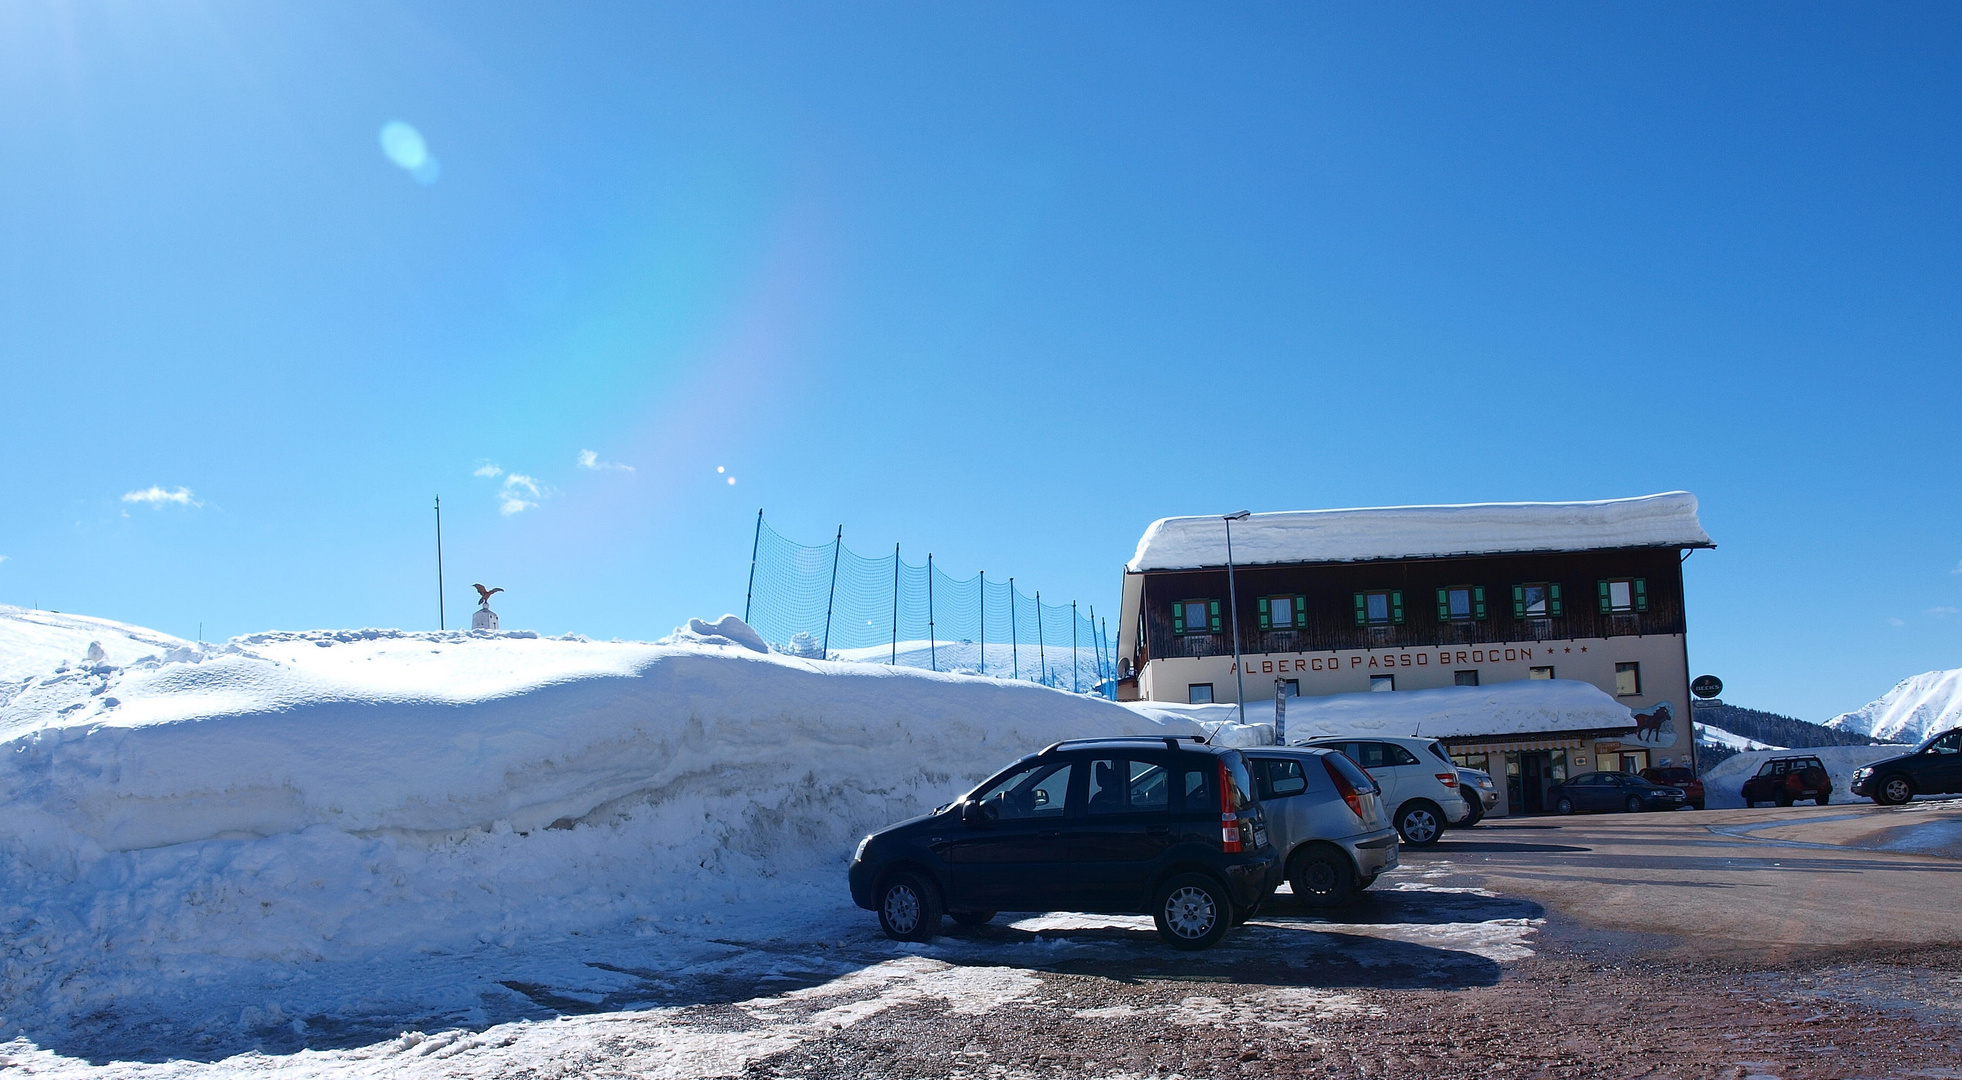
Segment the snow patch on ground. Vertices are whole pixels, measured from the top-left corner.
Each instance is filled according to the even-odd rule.
[[[1962,726],[1962,668],[1927,672],[1902,681],[1878,699],[1861,708],[1826,721],[1825,726],[1858,733],[1898,743],[1917,744],[1931,734]]]

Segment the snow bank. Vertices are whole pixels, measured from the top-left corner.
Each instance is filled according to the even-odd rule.
[[[1636,725],[1630,710],[1592,684],[1571,680],[1518,680],[1476,687],[1448,687],[1415,691],[1367,692],[1288,699],[1284,718],[1289,743],[1330,735],[1379,735],[1466,738],[1580,730],[1604,731],[1633,730]],[[1146,716],[1165,721],[1180,717],[1204,725],[1224,724],[1238,717],[1235,704],[1192,705],[1141,702],[1131,704]],[[1274,700],[1246,703],[1246,719],[1249,726],[1274,724]]]
[[[1832,778],[1834,800],[1853,801],[1850,791],[1852,773],[1861,766],[1906,752],[1909,747],[1889,745],[1811,747],[1786,750],[1753,750],[1740,753],[1713,766],[1703,777],[1707,808],[1736,808],[1744,806],[1740,793],[1744,781],[1757,773],[1763,762],[1774,757],[1799,756],[1817,756]]]
[[[703,928],[785,896],[790,909],[832,911],[844,893],[843,863],[858,835],[941,804],[1011,760],[1057,739],[1151,731],[1148,719],[1112,703],[1023,683],[758,653],[740,619],[695,625],[660,644],[545,639],[528,632],[331,631],[248,635],[220,650],[52,673],[0,691],[0,925],[0,1033],[59,1038],[74,1023],[179,1021],[225,996],[211,987],[247,987],[325,965],[358,974],[322,982],[306,1007],[329,1012],[393,992],[385,964],[483,949],[526,949],[589,934],[620,939],[714,934]],[[206,1034],[281,1028],[300,1006],[290,1001],[194,1016]],[[1166,719],[1156,731],[1189,734],[1193,725]]]
[[[161,656],[176,650],[197,648],[193,643],[153,631],[106,619],[0,605],[0,694],[11,683],[54,672],[58,667],[87,665],[91,645],[99,645],[103,659],[92,662],[123,666],[147,656]]]
[[[1697,519],[1697,501],[1691,493],[1679,491],[1633,498],[1587,502],[1466,504],[1257,513],[1233,525],[1233,554],[1236,565],[1248,565],[1544,551],[1576,551],[1632,547],[1689,547],[1714,546]],[[1127,569],[1132,572],[1224,566],[1226,561],[1225,524],[1219,516],[1161,518],[1147,528]]]
[[[1827,720],[1824,726],[1915,745],[1931,734],[1962,726],[1962,669],[1927,672],[1902,681],[1880,698],[1858,710]]]

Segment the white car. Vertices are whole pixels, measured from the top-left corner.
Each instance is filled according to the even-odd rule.
[[[1471,813],[1459,789],[1458,768],[1438,741],[1423,738],[1378,736],[1362,737],[1333,736],[1308,739],[1297,745],[1338,748],[1363,767],[1382,789],[1382,802],[1391,809],[1391,821],[1406,846],[1423,847],[1436,843],[1447,825],[1460,823]]]

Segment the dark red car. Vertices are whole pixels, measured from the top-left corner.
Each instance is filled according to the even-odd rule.
[[[1692,808],[1702,811],[1705,807],[1705,792],[1703,783],[1689,767],[1652,767],[1641,770],[1640,775],[1655,785],[1680,788],[1684,791]]]
[[[1817,805],[1827,805],[1833,789],[1831,778],[1818,757],[1814,756],[1771,758],[1764,762],[1758,773],[1744,782],[1741,793],[1746,806],[1754,806],[1763,801],[1769,801],[1781,806],[1789,806],[1799,799],[1814,799]]]

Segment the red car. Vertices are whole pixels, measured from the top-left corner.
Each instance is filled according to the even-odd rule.
[[[1703,783],[1689,767],[1652,767],[1641,770],[1639,775],[1656,785],[1681,788],[1685,793],[1692,809],[1701,810],[1705,808],[1705,792]]]
[[[1770,801],[1780,806],[1790,806],[1798,799],[1812,799],[1820,806],[1827,805],[1833,788],[1829,774],[1816,755],[1784,758],[1773,758],[1765,762],[1757,774],[1745,781],[1741,793],[1746,806],[1755,806],[1761,801]]]

